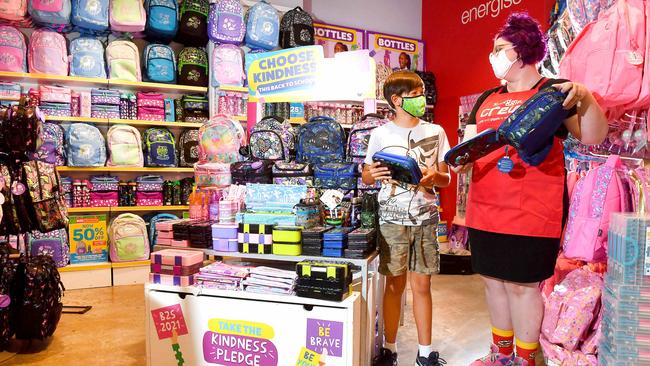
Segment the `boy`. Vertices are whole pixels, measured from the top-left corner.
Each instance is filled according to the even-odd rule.
[[[411,272],[410,281],[413,294],[413,308],[418,334],[419,347],[415,366],[438,366],[443,361],[431,346],[432,310],[430,279],[438,270],[438,250],[435,232],[439,219],[435,201],[434,187],[447,187],[451,181],[449,171],[443,157],[450,148],[445,132],[440,126],[420,120],[425,110],[424,83],[417,74],[409,71],[397,71],[389,76],[384,85],[384,97],[396,112],[394,121],[373,130],[369,142],[362,178],[365,184],[374,184],[377,180],[383,183],[379,195],[380,239],[380,271],[386,278],[386,287],[383,302],[385,344],[380,354],[374,361],[375,366],[397,366],[396,341],[401,309],[401,298],[406,285],[407,271]],[[416,160],[422,171],[423,177],[419,185],[415,186],[392,180],[388,168],[372,161],[372,156],[379,151],[410,156]]]

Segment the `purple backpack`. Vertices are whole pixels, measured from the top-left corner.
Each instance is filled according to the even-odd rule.
[[[33,159],[39,160],[51,164],[58,166],[62,166],[65,165],[64,147],[64,131],[60,125],[53,123],[46,122],[43,125],[41,136],[41,144],[38,150],[33,155]]]
[[[220,0],[215,4],[211,4],[208,22],[208,35],[211,40],[216,43],[226,43],[238,45],[242,43],[245,35],[244,10],[239,0]]]
[[[352,162],[361,164],[365,159],[368,147],[368,144],[371,132],[376,128],[390,122],[379,115],[370,113],[363,116],[360,121],[354,124],[348,138],[347,155],[349,160]]]
[[[67,232],[65,228],[44,233],[34,231],[28,234],[28,243],[30,254],[33,257],[40,255],[47,255],[52,257],[55,263],[58,268],[64,267],[69,263],[70,250]]]

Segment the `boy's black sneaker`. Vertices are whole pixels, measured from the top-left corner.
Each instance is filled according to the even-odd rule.
[[[421,357],[418,351],[418,354],[416,358],[416,366],[437,366],[446,365],[447,363],[445,360],[439,357],[439,353],[434,351],[430,353],[428,357]]]
[[[373,362],[373,366],[397,366],[398,364],[397,357],[397,353],[394,353],[388,349],[381,347],[379,355],[374,358]]]

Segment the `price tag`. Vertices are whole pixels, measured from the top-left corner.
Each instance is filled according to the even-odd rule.
[[[189,334],[180,303],[173,305],[152,310],[151,313],[158,336],[160,340],[172,337],[174,330],[177,336]]]
[[[304,103],[293,102],[291,103],[290,104],[290,119],[292,120],[299,119],[303,119],[305,118],[305,114]]]
[[[71,263],[94,262],[102,262],[108,260],[107,232],[106,215],[99,215],[93,216],[89,215],[87,216],[74,216],[70,217],[69,226],[69,235],[71,247]]]

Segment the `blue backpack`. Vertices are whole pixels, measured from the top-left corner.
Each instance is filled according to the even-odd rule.
[[[245,42],[250,48],[257,49],[272,50],[278,46],[279,38],[279,17],[276,9],[264,0],[262,0],[250,8],[246,16],[246,29]]]
[[[298,141],[296,161],[300,163],[321,164],[344,161],[345,157],[345,133],[341,125],[335,119],[325,116],[312,118],[300,128],[298,135]]]
[[[159,44],[150,44],[146,46],[143,55],[144,58],[143,63],[145,66],[145,75],[148,80],[153,82],[170,83],[176,83],[177,66],[174,52],[172,48],[168,46]]]
[[[106,145],[105,140],[99,129],[91,125],[83,123],[74,123],[68,128],[66,136],[66,144],[67,166],[94,167],[104,166],[106,162]]]
[[[87,33],[101,33],[107,31],[109,28],[109,0],[72,0],[72,9],[71,22],[80,32]]]
[[[147,16],[145,32],[150,39],[163,42],[168,43],[174,38],[178,30],[178,14],[179,8],[176,0],[145,0],[145,9]]]
[[[150,167],[173,167],[177,166],[176,149],[174,135],[166,128],[148,128],[144,134],[144,150],[145,166]]]
[[[106,70],[104,58],[104,45],[97,39],[89,37],[79,37],[70,42],[70,47],[71,61],[70,72],[70,76],[75,76],[106,79]]]
[[[157,240],[157,236],[156,223],[161,222],[175,220],[180,219],[176,215],[164,213],[153,215],[148,221],[145,217],[145,221],[147,222],[147,227],[149,231],[149,237],[150,249],[153,253],[153,249],[156,244]]]
[[[71,10],[71,5],[70,0],[28,0],[28,11],[34,23],[60,31],[66,28],[70,24]]]

